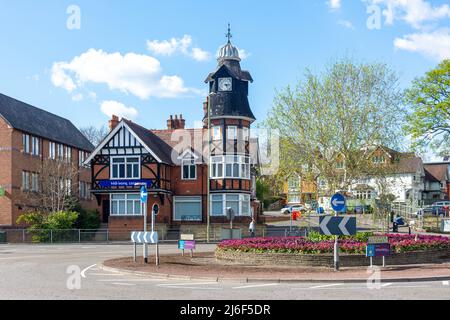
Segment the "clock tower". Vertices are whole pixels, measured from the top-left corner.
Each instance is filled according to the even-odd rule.
[[[205,82],[209,84],[209,104],[211,127],[211,155],[210,178],[211,206],[210,211],[212,217],[222,217],[226,215],[226,209],[232,207],[237,217],[244,217],[251,218],[252,214],[251,205],[252,192],[255,180],[252,168],[253,167],[250,155],[250,128],[255,119],[248,100],[249,85],[253,80],[249,72],[241,69],[239,51],[231,42],[232,35],[228,26],[228,42],[219,50],[218,65],[215,71],[209,74]],[[206,128],[208,125],[208,119],[207,108],[204,121]]]

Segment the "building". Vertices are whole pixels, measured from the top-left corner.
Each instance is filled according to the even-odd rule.
[[[211,223],[216,224],[226,223],[226,208],[232,207],[236,215],[235,222],[248,224],[259,205],[255,196],[255,161],[252,161],[251,152],[250,126],[256,120],[249,106],[248,95],[249,85],[253,80],[250,73],[241,69],[238,49],[229,42],[221,48],[216,70],[209,74],[205,82],[209,85],[209,100],[203,105],[204,115],[203,128],[195,129],[185,129],[185,119],[181,116],[170,116],[167,122],[167,129],[159,130],[147,129],[131,121],[113,116],[109,123],[111,131],[85,162],[91,166],[92,174],[92,192],[95,196],[101,209],[104,223],[108,223],[111,230],[141,230],[143,222],[139,193],[140,185],[147,185],[149,196],[147,211],[151,213],[151,208],[155,202],[161,207],[157,217],[158,229],[177,228],[183,225],[198,226],[204,225],[208,220],[207,213],[210,213]],[[211,134],[210,138],[211,142],[208,147],[208,109],[210,109]],[[208,211],[208,182],[210,189],[210,207]],[[211,155],[211,167],[208,169],[209,151]],[[209,169],[211,178],[207,178]]]
[[[51,163],[60,161],[72,165],[76,174],[72,177],[58,177],[63,185],[74,194],[79,194],[82,205],[88,208],[96,208],[95,202],[91,198],[89,191],[91,181],[90,170],[81,165],[93,149],[92,145],[70,121],[7,96],[0,93],[0,227],[15,226],[17,218],[25,212],[35,210],[43,206],[39,199],[39,194],[43,193],[45,168]]]
[[[314,207],[317,202],[318,197],[317,188],[317,183],[313,179],[303,178],[297,174],[292,174],[283,185],[283,192],[286,199],[287,204],[297,204],[301,203],[310,205]]]
[[[430,163],[424,164],[425,176],[425,186],[424,195],[423,199],[426,204],[430,204],[437,201],[442,200],[446,200],[450,199],[450,178],[449,169],[450,163],[446,162],[442,163]]]

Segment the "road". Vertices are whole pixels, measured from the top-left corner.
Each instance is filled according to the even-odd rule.
[[[383,283],[379,288],[369,289],[366,284],[332,283],[252,283],[228,282],[220,283],[205,281],[185,281],[147,278],[104,271],[98,267],[102,261],[107,259],[130,256],[132,247],[127,245],[0,245],[0,299],[85,299],[89,300],[134,299],[233,300],[249,300],[296,299],[300,300],[315,299],[365,299],[369,300],[380,299],[450,299],[450,284],[444,281],[432,282]],[[177,253],[176,245],[161,245],[161,253]],[[200,245],[198,251],[209,251],[215,247],[209,245]],[[71,265],[73,273],[68,274],[67,270]],[[72,277],[80,275],[82,270],[85,277]]]

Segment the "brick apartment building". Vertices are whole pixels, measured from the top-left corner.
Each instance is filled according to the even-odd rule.
[[[131,121],[113,116],[109,123],[111,131],[85,162],[91,166],[92,174],[92,192],[96,197],[101,208],[104,223],[108,223],[111,230],[142,230],[142,218],[138,184],[146,184],[149,191],[148,213],[154,203],[160,204],[160,212],[156,219],[159,226],[204,226],[207,220],[207,189],[210,182],[210,217],[213,224],[226,223],[226,207],[232,207],[237,215],[235,222],[248,224],[259,211],[259,204],[256,200],[255,185],[255,169],[258,158],[252,155],[257,154],[257,141],[250,138],[250,128],[255,119],[248,102],[248,86],[253,80],[249,72],[241,70],[238,50],[229,41],[220,51],[217,70],[208,75],[205,82],[209,84],[210,93],[209,97],[211,129],[211,177],[208,183],[208,102],[203,104],[204,118],[204,127],[197,129],[186,129],[183,116],[170,116],[165,130],[149,130]]]
[[[90,170],[82,165],[94,147],[70,121],[7,96],[0,93],[0,227],[15,227],[17,218],[25,212],[35,210],[37,206],[36,200],[42,189],[42,172],[44,164],[48,161],[64,161],[73,165],[76,170],[76,176],[68,181],[61,181],[67,183],[73,194],[80,196],[81,204],[87,208],[96,208],[96,202],[92,200],[89,189],[91,182]]]

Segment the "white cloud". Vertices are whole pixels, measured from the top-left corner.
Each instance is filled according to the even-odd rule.
[[[417,33],[406,35],[402,38],[397,38],[394,42],[394,46],[399,49],[413,52],[417,52],[433,58],[439,61],[450,57],[450,29],[446,28],[443,28],[430,33]]]
[[[444,4],[440,6],[433,6],[429,1],[423,0],[368,0],[369,3],[377,5],[383,5],[387,8],[383,12],[386,18],[386,24],[392,24],[396,20],[402,20],[417,29],[421,29],[425,23],[450,17],[450,8],[448,4]]]
[[[346,28],[354,30],[355,28],[352,23],[352,22],[345,20],[340,20],[339,19],[338,24]]]
[[[74,58],[69,62],[58,62],[53,64],[52,71],[52,81],[55,86],[66,89],[69,93],[90,83],[105,84],[112,90],[119,90],[128,94],[134,95],[142,99],[147,99],[150,97],[176,97],[195,91],[194,89],[186,88],[183,81],[179,76],[173,75],[172,76],[162,75],[162,69],[159,61],[150,56],[133,53],[128,53],[124,55],[117,53],[108,53],[101,50],[89,49],[88,51]]]
[[[74,95],[73,94],[72,99],[73,101],[78,102],[82,101],[84,97],[83,98],[83,94],[79,93],[78,93]]]
[[[197,47],[191,48],[193,44],[192,36],[188,35],[185,35],[181,38],[172,38],[169,40],[147,40],[147,47],[150,52],[158,56],[171,56],[176,53],[180,53],[184,55],[192,58],[197,61],[205,61],[209,60],[211,56],[209,52],[203,50]]]
[[[329,0],[328,2],[327,0],[327,5],[333,10],[335,10],[340,9],[342,5],[342,1],[340,0]]]
[[[110,100],[108,101],[104,101],[101,103],[101,107],[100,107],[102,112],[109,117],[112,117],[112,115],[115,115],[121,118],[135,119],[137,117],[138,113],[138,112],[135,108],[126,106],[122,103],[116,101]]]

